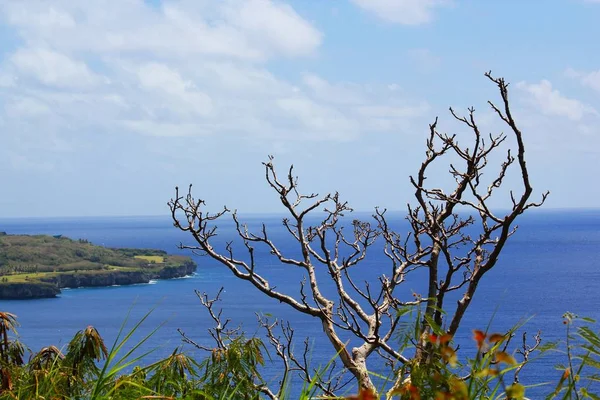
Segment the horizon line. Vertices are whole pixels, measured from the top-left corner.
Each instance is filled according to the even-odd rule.
[[[36,216],[0,216],[0,220],[16,220],[39,219],[87,219],[91,218],[95,219],[106,218],[110,218],[114,219],[121,218],[157,218],[161,217],[166,218],[170,218],[170,214],[130,214],[128,215],[78,215]],[[527,213],[549,212],[587,211],[600,211],[600,207],[553,207],[549,208],[531,208]],[[274,216],[287,215],[286,211],[276,212],[263,212],[251,211],[249,212],[240,212],[239,215],[260,216]],[[374,212],[374,210],[354,210],[351,212],[362,214]],[[405,210],[394,209],[396,210],[388,209],[387,212],[392,213],[405,212]],[[508,208],[498,208],[494,210],[497,212],[508,210]],[[317,213],[324,211],[316,211]]]

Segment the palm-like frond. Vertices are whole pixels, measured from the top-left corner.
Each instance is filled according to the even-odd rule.
[[[100,361],[107,358],[108,352],[103,340],[97,329],[92,326],[89,326],[84,330],[77,332],[68,345],[65,360],[66,364],[73,369],[73,372],[79,375],[89,372],[95,371],[96,366],[95,361]]]

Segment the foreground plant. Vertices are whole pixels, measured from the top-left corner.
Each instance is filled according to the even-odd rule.
[[[24,348],[16,337],[11,337],[8,332],[15,333],[14,328],[17,324],[16,315],[0,312],[0,317],[5,316],[3,343],[0,347],[1,377],[3,382],[9,383],[0,390],[0,399],[136,399],[145,396],[157,396],[180,397],[192,392],[199,383],[196,372],[197,364],[177,350],[165,359],[144,367],[140,365],[153,350],[143,352],[137,356],[133,356],[160,327],[157,327],[135,344],[131,342],[131,338],[148,316],[149,312],[129,330],[125,331],[126,319],[111,349],[106,347],[100,333],[92,326],[76,333],[63,351],[54,346],[49,346],[32,355],[27,363],[24,362]],[[132,368],[132,373],[125,372]]]
[[[343,397],[329,396],[321,391],[317,384],[328,372],[330,364],[313,370],[313,379],[304,381],[300,393],[291,392],[290,386],[275,394],[266,387],[260,371],[268,354],[260,338],[245,338],[237,329],[227,330],[225,321],[222,332],[212,330],[219,345],[209,349],[209,356],[199,363],[178,349],[163,359],[146,365],[148,351],[137,357],[129,357],[143,342],[128,343],[131,334],[138,329],[144,318],[107,349],[100,335],[92,326],[78,332],[66,347],[65,354],[55,346],[47,346],[24,362],[22,357],[4,358],[2,373],[9,373],[11,387],[0,390],[0,399],[143,399],[246,400],[277,396],[282,399],[305,400],[320,398],[326,399],[373,400],[381,398],[374,389],[360,388],[357,394]],[[539,334],[535,336],[533,345],[528,345],[524,333],[522,346],[512,353],[508,349],[518,326],[503,334],[474,330],[473,337],[477,351],[474,357],[462,360],[450,335],[443,333],[438,326],[427,338],[429,355],[426,362],[418,363],[412,361],[402,366],[398,374],[403,382],[388,393],[388,398],[404,400],[525,400],[526,386],[519,382],[519,373],[534,351],[542,351]],[[564,347],[555,349],[566,355],[567,364],[558,366],[557,385],[549,387],[548,399],[598,399],[600,337],[591,325],[594,321],[568,313],[564,316],[566,331]],[[10,314],[11,328],[6,335],[9,349],[19,338],[9,334],[17,323],[16,316]],[[202,347],[184,336],[184,341]],[[555,348],[552,344],[547,344],[544,349]],[[119,350],[125,350],[125,355],[118,356]],[[411,339],[420,335],[416,329]]]
[[[18,340],[10,338],[11,333],[17,334],[16,329],[18,323],[14,314],[7,312],[0,312],[0,370],[1,382],[0,391],[11,390],[13,386],[13,377],[14,373],[11,369],[11,366],[21,366],[23,363],[24,348]]]
[[[260,368],[265,365],[265,357],[268,357],[268,352],[262,340],[257,337],[246,338],[240,327],[229,327],[230,320],[222,320],[222,309],[216,309],[215,304],[220,301],[223,288],[221,288],[214,298],[209,298],[207,294],[196,291],[196,295],[209,314],[215,326],[207,329],[214,342],[214,346],[207,346],[197,343],[180,330],[183,341],[207,353],[207,357],[199,364],[201,374],[198,378],[199,384],[202,388],[203,399],[216,399],[225,398],[238,400],[259,399],[261,394],[271,397],[277,396],[268,387],[261,375]],[[277,394],[282,395],[283,389]]]
[[[599,395],[594,393],[600,392],[600,335],[589,326],[597,321],[584,317],[580,317],[573,313],[568,312],[563,315],[563,323],[566,327],[565,350],[559,350],[565,355],[566,363],[556,366],[560,374],[560,379],[553,392],[546,399],[584,399],[588,398],[595,399],[600,399]]]

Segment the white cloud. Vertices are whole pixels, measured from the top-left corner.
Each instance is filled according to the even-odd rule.
[[[579,80],[581,84],[585,86],[600,92],[600,70],[589,72],[582,72],[569,68],[565,73],[568,77]]]
[[[430,72],[437,70],[441,65],[441,58],[433,53],[429,49],[421,48],[419,49],[412,49],[408,51],[408,56],[415,64],[419,69],[423,71]]]
[[[429,111],[429,105],[426,103],[422,103],[414,106],[408,106],[400,107],[402,106],[384,105],[362,106],[358,108],[359,113],[365,116],[377,118],[412,118],[422,116]]]
[[[351,0],[357,5],[365,10],[374,14],[385,21],[407,25],[417,25],[429,22],[433,19],[433,13],[436,7],[446,5],[450,2],[446,0]]]
[[[20,97],[13,100],[5,105],[5,112],[7,116],[18,119],[23,118],[31,118],[50,115],[51,111],[49,107],[41,101],[31,97]]]
[[[19,28],[22,36],[30,43],[40,44],[51,40],[56,49],[66,52],[74,51],[85,52],[91,51],[118,54],[125,52],[144,53],[153,55],[186,58],[202,55],[212,55],[258,61],[281,55],[290,57],[303,56],[313,53],[321,44],[322,34],[308,22],[300,17],[291,7],[278,1],[264,0],[227,0],[216,3],[211,0],[196,0],[168,1],[159,7],[153,7],[142,1],[75,2],[68,0],[56,0],[50,5],[44,2],[3,2],[3,18],[10,24]]]
[[[64,88],[82,88],[94,86],[101,83],[103,79],[91,71],[85,63],[73,59],[63,54],[51,50],[40,48],[26,48],[17,50],[10,58],[12,63],[23,76],[31,76],[46,85]]]
[[[581,77],[581,82],[585,85],[597,91],[600,91],[600,70],[596,71],[594,71],[586,74]]]
[[[305,55],[309,54],[320,45],[322,35],[306,21],[299,16],[291,6],[277,2],[273,2],[269,0],[252,0],[234,1],[229,0],[224,13],[231,23],[245,33],[246,37],[265,44],[265,49],[273,53],[280,53],[288,56]]]
[[[138,76],[142,85],[143,86],[150,89],[156,89],[164,91],[164,92],[177,94],[184,93],[194,85],[189,81],[184,81],[178,72],[171,69],[163,64],[153,63],[149,63],[140,67],[138,72]]]
[[[160,95],[168,95],[169,101],[165,103],[167,107],[176,112],[185,114],[189,113],[204,116],[210,115],[213,110],[213,106],[211,97],[195,89],[194,83],[189,80],[184,80],[178,72],[165,65],[156,63],[149,63],[140,67],[137,73],[140,82],[143,88],[156,92]]]
[[[244,92],[242,93],[257,92],[273,95],[283,90],[283,82],[278,79],[267,69],[242,63],[237,63],[233,61],[211,60],[207,60],[193,70],[196,79],[200,81],[204,81],[213,85],[218,85],[222,92],[233,93]]]
[[[358,104],[363,103],[367,100],[361,95],[361,89],[359,85],[347,83],[335,84],[336,85],[330,83],[324,79],[314,74],[305,74],[303,77],[303,83],[315,97],[326,102],[342,104]]]
[[[359,127],[352,117],[334,108],[321,105],[305,97],[291,97],[276,100],[277,107],[283,111],[285,115],[301,124],[301,128],[310,136],[314,135],[314,139],[321,139],[327,137],[322,134],[328,135],[330,139],[345,141],[355,139],[359,132]]]
[[[146,120],[126,120],[121,122],[123,127],[141,134],[145,135],[161,137],[185,137],[198,136],[210,134],[201,125],[190,123],[169,123]]]
[[[37,191],[62,194],[59,208],[44,205],[47,213],[110,212],[164,212],[163,208],[111,205],[106,193],[121,192],[129,198],[162,199],[166,185],[200,181],[209,188],[213,178],[215,196],[240,195],[242,206],[271,211],[271,207],[246,195],[256,187],[246,179],[254,161],[272,151],[290,156],[283,162],[305,163],[312,182],[325,186],[336,174],[329,165],[344,165],[343,175],[357,178],[335,180],[337,189],[348,194],[354,189],[361,209],[372,205],[372,199],[364,194],[381,188],[381,182],[395,181],[387,204],[396,204],[404,180],[395,179],[398,171],[406,171],[421,162],[423,144],[431,118],[440,113],[440,130],[455,132],[441,108],[461,101],[460,95],[470,95],[466,102],[495,96],[484,80],[457,82],[456,57],[468,68],[472,63],[460,54],[440,55],[409,39],[399,44],[396,30],[378,29],[381,20],[402,24],[423,24],[439,18],[451,1],[419,0],[355,0],[350,11],[362,13],[370,21],[358,35],[363,39],[339,45],[350,16],[341,6],[336,19],[329,15],[330,5],[306,8],[303,1],[271,0],[186,0],[22,1],[0,0],[0,25],[5,38],[0,67],[0,162],[16,191],[26,179],[39,176],[11,174],[11,168],[34,171],[54,168],[55,180],[39,179]],[[543,165],[541,175],[552,175],[544,168],[564,169],[565,182],[589,180],[587,176],[572,172],[594,171],[600,146],[599,116],[588,103],[600,110],[600,105],[592,95],[584,103],[576,92],[556,87],[538,77],[511,89],[515,117],[525,136],[533,165]],[[596,89],[597,73],[572,71],[575,80]],[[422,71],[437,69],[424,83],[415,81],[411,62]],[[464,31],[456,31],[457,36],[444,38],[456,43],[469,41]],[[411,96],[410,92],[430,96],[434,106]],[[396,45],[397,55],[385,58],[388,43]],[[471,9],[464,11],[485,19],[488,11]],[[478,41],[471,50],[484,57],[485,48]],[[579,162],[585,152],[593,153],[584,169]],[[93,210],[72,209],[68,204],[85,204]],[[144,182],[155,191],[142,195]],[[231,183],[222,183],[221,176],[230,176]],[[360,161],[344,164],[343,157]],[[320,32],[320,26],[336,31]],[[358,179],[370,188],[354,184]],[[5,214],[19,207],[10,205]],[[97,203],[87,203],[83,194]]]
[[[572,120],[578,121],[582,119],[585,114],[597,114],[596,110],[590,106],[582,103],[580,101],[563,96],[559,91],[553,88],[551,83],[547,80],[543,80],[537,84],[529,84],[525,82],[519,82],[516,87],[528,93],[528,101],[543,113],[547,115],[552,115],[565,117]]]
[[[276,142],[279,148],[297,149],[297,143],[305,141],[346,142],[377,132],[403,132],[429,109],[425,103],[411,101],[395,82],[374,85],[339,82],[308,72],[283,78],[272,72],[269,61],[295,57],[311,57],[317,54],[323,35],[291,7],[279,1],[257,0],[193,0],[165,1],[158,8],[140,0],[110,0],[104,3],[58,0],[51,2],[13,2],[0,0],[0,21],[18,37],[17,48],[0,63],[0,85],[2,92],[0,115],[2,130],[14,139],[8,147],[19,159],[11,165],[25,168],[27,159],[49,159],[52,165],[74,162],[58,153],[84,154],[100,142],[110,143],[120,137],[126,142],[163,140],[175,144],[182,137],[191,142],[210,140],[249,140],[262,150]]]
[[[9,24],[14,25],[36,27],[45,29],[49,28],[53,29],[62,27],[73,28],[76,24],[71,15],[65,12],[57,10],[51,6],[30,4],[29,7],[5,1],[1,4],[8,11],[5,15],[5,18]]]
[[[16,82],[15,83],[15,78],[11,75],[7,73],[2,73],[4,72],[0,71],[0,88],[3,87],[7,88],[15,86]]]
[[[12,168],[16,170],[23,171],[32,171],[36,173],[42,173],[47,172],[53,170],[54,166],[53,164],[42,160],[36,160],[21,154],[12,153],[8,155],[8,161]]]

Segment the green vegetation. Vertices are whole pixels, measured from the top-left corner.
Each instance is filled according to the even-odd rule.
[[[350,395],[356,388],[348,388],[342,397],[330,397],[320,389],[315,378],[307,380],[303,373],[280,376],[280,391],[273,392],[261,374],[261,369],[270,358],[269,349],[258,337],[247,338],[239,329],[214,331],[215,347],[203,347],[184,336],[184,340],[207,352],[207,357],[199,361],[191,357],[179,347],[163,359],[146,364],[145,359],[152,351],[134,355],[159,328],[153,330],[137,343],[131,343],[131,338],[151,313],[148,313],[127,332],[125,322],[110,349],[92,325],[78,332],[63,349],[51,345],[31,354],[19,340],[17,332],[17,315],[0,311],[0,399],[145,399],[252,400],[261,398],[306,400],[315,398],[367,400],[384,399],[369,388],[361,388],[358,395]],[[599,399],[592,384],[599,381],[600,336],[592,329],[595,321],[566,312],[563,323],[566,327],[565,341],[541,346],[537,337],[533,346],[524,346],[512,351],[516,328],[500,334],[473,329],[474,356],[459,360],[459,352],[451,336],[441,332],[427,334],[428,362],[405,365],[395,372],[395,379],[387,379],[386,399],[409,400],[524,400],[529,386],[519,381],[518,376],[531,357],[547,351],[560,351],[564,356],[564,364],[556,366],[556,383],[544,383],[548,399]],[[414,342],[419,333],[419,323],[416,319],[399,339],[398,346]],[[300,393],[290,394],[290,380],[299,377],[304,381]],[[322,368],[311,368],[316,376],[328,373],[329,364]],[[271,343],[277,353],[277,343]]]
[[[157,256],[141,255],[137,255],[133,257],[137,259],[145,260],[151,263],[164,263],[164,257],[162,256]]]
[[[0,235],[0,298],[29,298],[52,297],[60,293],[60,288],[69,287],[124,285],[138,283],[146,283],[152,279],[165,279],[184,276],[195,271],[196,266],[189,257],[170,255],[161,250],[147,249],[116,249],[96,246],[86,240],[73,240],[60,235],[53,236],[41,235],[5,235]]]

